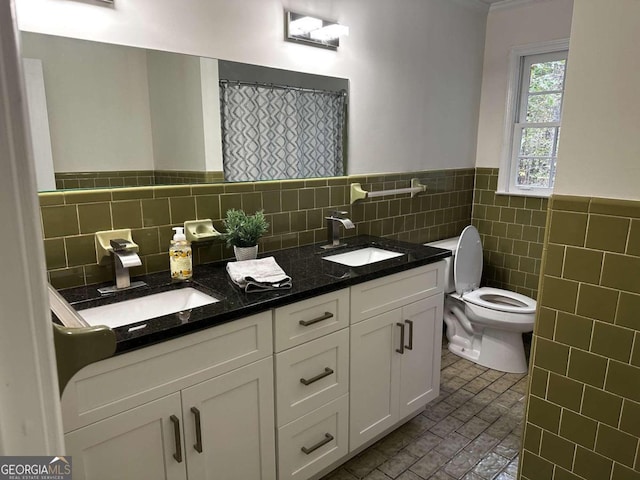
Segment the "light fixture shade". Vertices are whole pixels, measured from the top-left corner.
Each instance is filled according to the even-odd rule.
[[[340,36],[348,35],[349,31],[348,27],[332,21],[325,20],[310,16],[291,12],[285,12],[286,16],[285,27],[286,25],[285,40],[336,50],[339,45],[339,40]]]
[[[305,16],[292,21],[289,24],[289,34],[295,36],[300,36],[308,34],[313,31],[319,29],[323,28],[323,23],[321,19],[316,18],[308,16]]]
[[[326,42],[337,39],[342,36],[347,36],[349,32],[349,28],[347,26],[336,24],[332,24],[310,31],[309,34],[311,39],[319,41]]]

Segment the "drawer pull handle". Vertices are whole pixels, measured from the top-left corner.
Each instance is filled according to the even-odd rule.
[[[173,424],[174,428],[175,448],[175,452],[173,455],[174,459],[179,463],[181,463],[183,459],[182,458],[181,438],[180,433],[180,420],[174,415],[170,415],[170,419]]]
[[[399,322],[395,324],[400,327],[400,348],[395,350],[397,353],[404,354],[404,350],[405,348],[404,344],[405,330],[405,324],[403,323],[399,323]]]
[[[303,446],[302,448],[301,446],[301,451],[307,455],[311,454],[313,452],[328,443],[332,441],[334,438],[330,433],[325,433],[325,438],[314,445],[308,448]]]
[[[405,321],[409,326],[409,344],[405,346],[406,349],[411,350],[413,349],[413,339],[414,325],[413,321],[409,320],[405,320]]]
[[[190,411],[194,414],[196,433],[196,442],[194,445],[195,450],[199,453],[203,453],[202,440],[201,421],[199,409],[195,407],[191,407]]]
[[[299,321],[299,324],[303,326],[309,326],[322,321],[334,317],[333,313],[329,312],[325,312],[324,314],[318,317],[308,321],[302,320]]]
[[[328,367],[325,367],[324,372],[321,373],[309,379],[308,380],[304,378],[300,378],[300,382],[306,386],[307,386],[313,383],[334,373],[334,372],[335,371]]]

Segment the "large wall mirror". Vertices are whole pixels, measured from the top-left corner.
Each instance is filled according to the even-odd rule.
[[[334,176],[346,174],[348,80],[173,53],[23,32],[22,49],[39,191],[62,189],[264,180]]]

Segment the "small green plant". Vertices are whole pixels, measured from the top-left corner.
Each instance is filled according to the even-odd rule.
[[[257,245],[259,239],[268,229],[269,225],[265,218],[263,211],[259,211],[252,215],[248,215],[242,210],[231,209],[226,212],[226,217],[223,221],[226,231],[224,235],[228,246],[245,247],[249,247]]]

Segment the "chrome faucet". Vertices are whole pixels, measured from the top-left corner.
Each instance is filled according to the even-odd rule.
[[[324,218],[327,220],[327,231],[328,235],[327,244],[322,246],[321,248],[327,249],[339,247],[344,245],[346,245],[340,242],[339,233],[339,225],[342,224],[345,229],[352,229],[356,227],[349,218],[342,218],[349,213],[345,211],[332,211],[329,216]]]
[[[113,286],[98,289],[101,294],[113,293],[120,290],[144,286],[145,282],[135,282],[131,283],[130,278],[129,268],[142,265],[142,261],[136,252],[132,250],[133,244],[127,240],[118,238],[109,240],[112,248],[112,255],[114,259],[115,277],[115,286]]]

